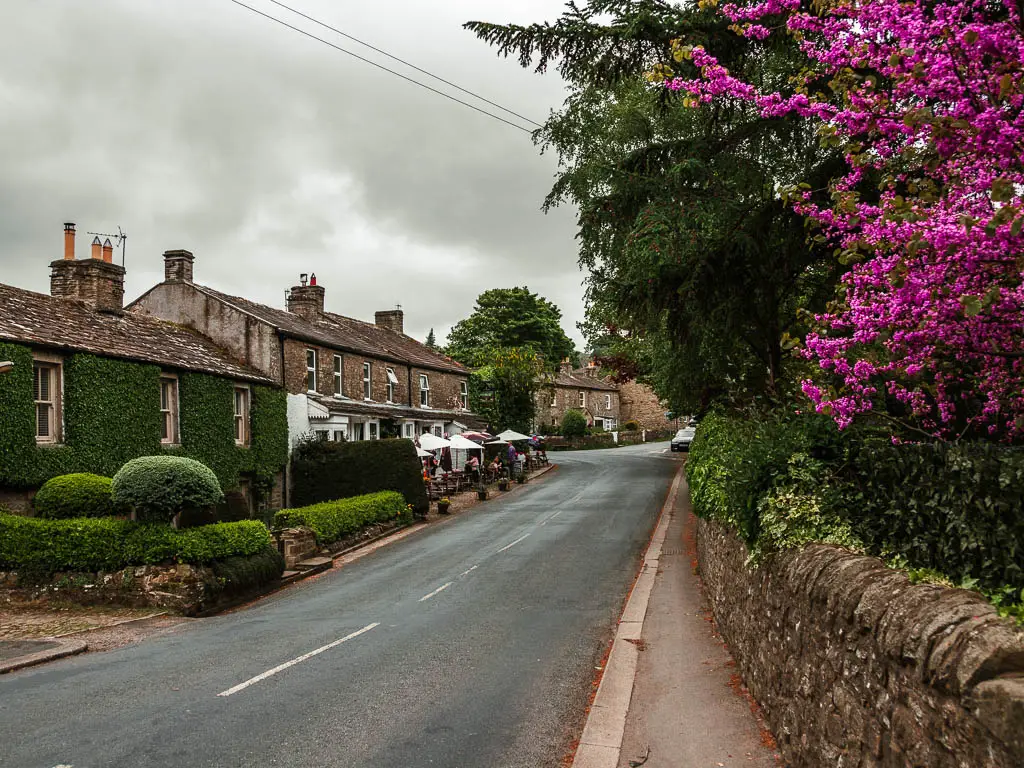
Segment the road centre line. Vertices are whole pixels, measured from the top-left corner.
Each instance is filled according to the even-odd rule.
[[[217,697],[228,697],[270,677],[280,672],[365,633],[379,626],[379,622],[374,622],[346,636],[277,666],[218,694]]]
[[[420,598],[419,602],[423,602],[429,599],[443,591],[452,585],[453,582],[447,582],[447,583],[436,589],[432,592]]]
[[[515,540],[499,550],[498,549],[498,553],[501,553],[509,549],[513,546],[521,542],[531,535],[528,533]]]
[[[478,568],[478,565],[474,565],[467,570],[463,572],[460,574],[460,578],[465,576],[467,575]]]

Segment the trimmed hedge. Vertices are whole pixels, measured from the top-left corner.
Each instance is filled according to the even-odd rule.
[[[210,468],[195,460],[178,456],[147,456],[131,460],[119,469],[112,480],[113,498],[115,503],[135,508],[138,519],[148,521],[168,521],[181,511],[188,509],[200,509],[220,503],[224,497],[216,476]]]
[[[425,515],[430,508],[422,475],[422,465],[411,440],[405,439],[389,439],[376,441],[342,442],[311,440],[300,442],[292,456],[292,502],[298,507],[384,491],[397,491],[403,495],[406,503],[412,505],[416,514]]]
[[[67,520],[51,520],[11,515],[0,511],[0,568],[45,573],[67,570],[90,572],[119,570],[128,566],[174,562],[203,564],[230,557],[255,555],[271,545],[271,537],[265,525],[257,521],[221,523],[184,530],[175,530],[163,524],[148,524],[113,518],[79,518]]]
[[[253,555],[231,557],[211,562],[215,577],[222,581],[225,589],[235,593],[248,591],[280,579],[285,567],[284,558],[273,545],[268,545],[265,549]]]
[[[374,523],[389,521],[409,514],[406,503],[401,493],[385,491],[372,494],[326,502],[299,508],[282,510],[276,513],[274,520],[275,528],[304,526],[313,530],[320,544],[329,544]]]
[[[1024,449],[982,443],[948,444],[873,445],[857,452],[852,463],[850,503],[845,508],[853,527],[874,552],[903,555],[912,565],[939,570],[957,583],[971,579],[990,589],[1011,585],[1018,590],[1024,588]]]
[[[33,507],[39,517],[59,519],[82,517],[105,517],[120,513],[112,499],[112,478],[88,473],[76,473],[56,477],[49,480],[43,485],[33,499]]]

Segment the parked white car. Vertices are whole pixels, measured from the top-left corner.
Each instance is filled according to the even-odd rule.
[[[688,426],[679,430],[672,439],[670,445],[672,451],[688,451],[693,438],[695,435],[695,426]]]

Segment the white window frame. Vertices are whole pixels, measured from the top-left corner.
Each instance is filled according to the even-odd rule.
[[[363,399],[368,401],[372,399],[372,363],[364,360],[363,367]]]
[[[33,357],[33,398],[35,409],[35,425],[36,443],[45,445],[62,443],[63,439],[62,409],[63,381],[63,368],[61,358],[40,355]],[[39,412],[41,406],[47,411],[48,434],[40,436]],[[48,389],[48,398],[42,399],[39,384],[40,380],[38,372],[47,371]]]
[[[251,446],[251,389],[246,385],[235,385],[234,390],[234,408],[235,442],[236,446],[247,447]]]
[[[333,389],[334,397],[339,398],[343,396],[343,360],[341,355],[335,354],[333,357]]]
[[[551,396],[551,400],[550,407],[557,407],[557,390],[552,390]]]
[[[307,392],[317,393],[317,387],[318,349],[306,348],[306,378]]]
[[[347,436],[345,430],[341,429],[333,429],[332,432],[332,440],[335,442],[342,442],[347,440]]]
[[[606,394],[605,397],[606,406],[606,410],[611,410],[612,406],[612,394]]]
[[[398,381],[394,368],[390,367],[385,367],[386,391],[386,401],[389,403],[395,403],[395,392]]]
[[[350,439],[354,441],[366,440],[366,429],[365,422],[352,422],[350,429]]]
[[[180,395],[179,382],[176,375],[161,373],[160,378],[160,398],[159,402],[162,422],[162,431],[166,431],[166,435],[161,435],[161,445],[166,446],[180,445]],[[165,403],[165,394],[169,384],[171,395]]]
[[[415,424],[412,422],[406,422],[404,425],[404,437],[411,439],[415,437]]]
[[[426,408],[430,407],[430,393],[429,378],[427,374],[419,374],[420,398],[420,408]]]
[[[379,422],[375,421],[369,421],[367,424],[367,440],[378,440],[380,436],[379,426]]]
[[[460,389],[459,400],[461,409],[467,411],[469,410],[468,403],[468,382],[464,380],[460,380]]]
[[[579,393],[579,404],[581,409],[586,409],[586,393],[583,389]]]

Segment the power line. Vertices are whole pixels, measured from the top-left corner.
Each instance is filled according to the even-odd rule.
[[[543,127],[541,124],[527,117],[460,86],[446,79],[432,73],[341,30],[304,13],[277,0],[269,0],[269,2],[357,43],[445,84],[516,117],[538,127]]]
[[[386,67],[346,49],[271,15],[250,6],[238,0],[228,0],[231,2],[247,10],[321,43],[404,80],[501,122],[531,135],[531,130],[432,87]]]

